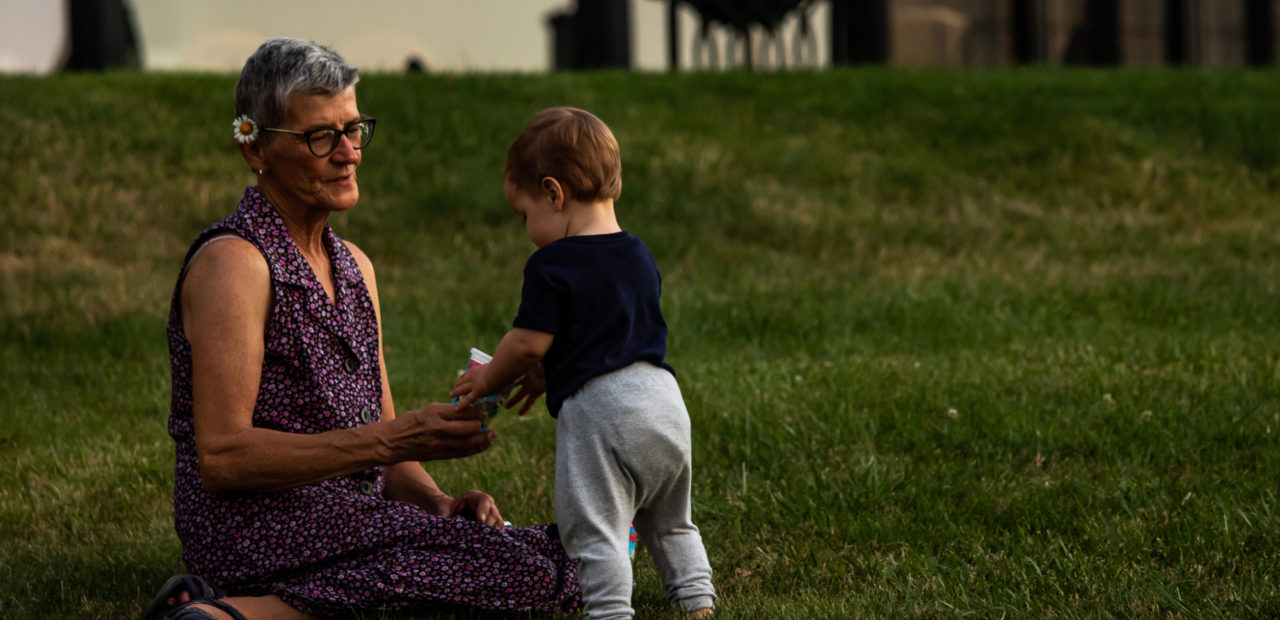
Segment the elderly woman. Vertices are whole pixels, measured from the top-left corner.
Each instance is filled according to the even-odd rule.
[[[173,578],[162,587],[145,616],[164,618],[289,618],[373,610],[467,607],[486,610],[568,612],[579,606],[576,576],[552,525],[507,529],[491,496],[475,489],[453,497],[444,493],[419,462],[464,457],[488,449],[496,435],[483,427],[484,412],[441,404],[395,413],[382,351],[379,301],[373,266],[360,248],[337,237],[328,224],[330,214],[355,208],[359,195],[356,171],[376,125],[356,105],[357,72],[332,50],[298,39],[271,39],[248,58],[236,87],[235,135],[241,153],[257,177],[234,213],[205,230],[190,247],[174,292],[168,328],[173,389],[169,430],[176,443],[175,524],[190,574]]]

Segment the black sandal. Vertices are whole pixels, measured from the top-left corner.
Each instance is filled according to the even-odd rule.
[[[235,609],[226,603],[216,599],[196,599],[169,609],[162,615],[158,616],[156,620],[214,620],[214,616],[203,610],[193,607],[197,605],[206,605],[214,607],[230,615],[233,620],[246,620],[246,618]]]
[[[168,599],[176,599],[182,592],[187,592],[191,598],[190,602],[201,602],[215,606],[226,611],[223,606],[212,603],[217,599],[223,598],[225,594],[220,588],[199,576],[192,574],[181,574],[170,578],[161,587],[146,609],[142,616],[143,620],[163,620],[167,618],[179,618],[170,614],[188,604],[171,605]],[[239,617],[238,611],[230,610],[234,617]],[[204,612],[191,608],[190,612]]]

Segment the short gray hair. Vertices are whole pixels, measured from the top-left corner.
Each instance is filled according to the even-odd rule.
[[[338,95],[359,81],[357,69],[347,64],[339,54],[328,48],[306,40],[294,38],[272,38],[263,43],[246,61],[235,88],[236,115],[247,115],[261,127],[279,126],[284,120],[290,97],[296,94],[317,95]]]

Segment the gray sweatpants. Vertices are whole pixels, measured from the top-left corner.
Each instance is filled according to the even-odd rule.
[[[586,618],[630,618],[635,614],[630,605],[633,579],[628,552],[629,527],[633,524],[657,566],[669,599],[687,611],[713,606],[716,598],[711,580],[712,573],[698,529],[690,520],[691,446],[689,417],[675,378],[667,371],[644,361],[593,379],[563,404],[558,416],[555,491],[556,516],[561,538],[569,557],[579,561],[578,575]]]

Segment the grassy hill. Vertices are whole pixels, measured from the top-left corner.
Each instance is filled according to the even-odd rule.
[[[811,73],[366,76],[359,86],[359,107],[379,121],[360,171],[362,203],[331,222],[338,233],[360,245],[378,268],[391,383],[401,408],[443,398],[469,346],[494,347],[518,302],[520,269],[532,247],[502,198],[500,180],[506,147],[529,116],[545,105],[589,108],[612,126],[623,148],[622,226],[648,240],[663,271],[670,354],[694,418],[695,516],[709,548],[725,617],[1076,616],[1267,616],[1279,614],[1280,353],[1280,208],[1280,80],[1275,72],[1026,70],[953,72],[862,69]],[[251,175],[230,141],[233,76],[106,74],[0,79],[0,294],[0,613],[6,617],[130,616],[181,562],[171,520],[172,444],[165,432],[169,393],[164,323],[181,256],[201,228],[233,209]],[[498,444],[473,460],[428,464],[447,491],[484,487],[517,523],[550,520],[554,424],[539,407],[537,416],[497,418]],[[651,564],[641,553],[636,602],[644,618],[669,613]]]

